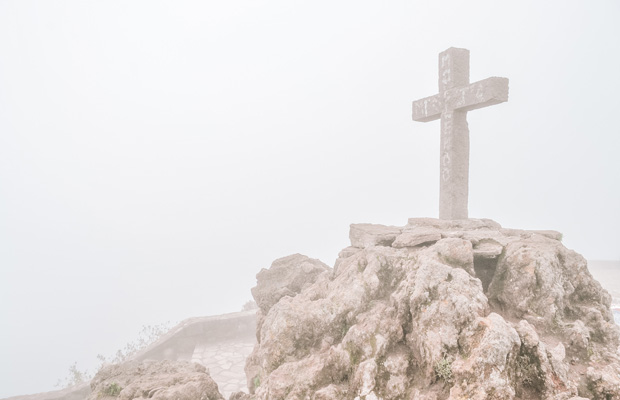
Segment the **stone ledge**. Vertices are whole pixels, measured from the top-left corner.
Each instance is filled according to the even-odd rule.
[[[472,230],[487,229],[496,230],[501,229],[501,225],[498,223],[490,219],[473,219],[453,220],[446,220],[431,218],[409,218],[407,226],[410,227],[430,227],[442,230]]]
[[[462,238],[472,242],[477,256],[486,258],[495,257],[501,254],[500,247],[506,245],[515,238],[525,239],[537,235],[540,239],[562,241],[562,233],[552,230],[531,230],[504,228],[498,223],[489,219],[444,220],[433,218],[409,218],[407,226],[401,227],[365,223],[359,224],[351,224],[349,235],[352,246],[344,250],[339,255],[339,259],[346,258],[356,252],[352,249],[364,249],[375,246],[382,246],[398,248],[406,248],[415,247],[436,242],[443,238]],[[486,242],[494,242],[493,245]]]
[[[351,224],[349,236],[351,241],[351,246],[358,248],[365,248],[375,246],[391,246],[398,235],[402,232],[402,228],[398,227],[364,223],[362,224]]]
[[[398,235],[391,246],[397,248],[410,247],[414,247],[425,243],[436,242],[442,238],[441,232],[437,229],[432,228],[428,228],[416,227],[416,228],[403,231],[399,236]]]

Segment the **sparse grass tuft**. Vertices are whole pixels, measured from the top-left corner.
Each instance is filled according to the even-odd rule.
[[[444,356],[444,358],[440,360],[435,364],[434,369],[437,377],[447,383],[450,383],[452,380],[452,371],[451,367],[452,363],[452,359]]]
[[[123,389],[117,383],[113,383],[109,385],[108,385],[103,389],[102,394],[106,396],[108,396],[117,397]]]
[[[117,350],[115,357],[107,358],[100,354],[96,357],[100,362],[99,370],[106,364],[119,364],[129,359],[134,355],[148,346],[153,343],[170,330],[170,322],[157,325],[153,325],[143,326],[137,340],[127,343],[123,350]],[[76,362],[69,367],[69,374],[64,380],[59,379],[55,387],[71,387],[81,383],[90,381],[94,375],[86,370],[82,371],[78,369]]]

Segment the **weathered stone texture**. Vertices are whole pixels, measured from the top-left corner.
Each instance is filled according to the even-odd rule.
[[[415,229],[405,230],[397,236],[391,246],[398,248],[407,247],[414,247],[426,243],[435,242],[441,239],[441,233],[439,230],[432,228],[413,228]]]
[[[102,368],[91,381],[92,392],[86,400],[130,400],[144,398],[149,398],[155,400],[224,400],[223,396],[219,393],[217,384],[210,377],[205,367],[198,364],[181,361],[167,361],[144,361],[140,362],[132,361],[118,365],[112,365]]]
[[[284,296],[269,308],[258,324],[258,343],[245,365],[251,397],[256,400],[331,399],[537,399],[618,398],[620,391],[618,376],[620,372],[619,333],[609,310],[609,296],[591,276],[582,257],[563,247],[556,234],[546,235],[529,231],[505,230],[495,222],[487,220],[450,221],[412,218],[404,228],[364,226],[350,237],[355,247],[342,252],[332,273],[324,273],[294,296]],[[416,244],[415,234],[421,237],[424,230],[430,239]]]
[[[277,302],[283,297],[288,296],[293,297],[303,289],[313,283],[321,273],[331,270],[328,266],[320,261],[300,254],[294,254],[274,261],[269,269],[262,269],[257,275],[257,286],[251,289],[257,304],[264,314]]]
[[[391,246],[395,239],[401,233],[402,228],[373,224],[351,224],[349,236],[351,242],[351,246],[361,249],[374,246]]]

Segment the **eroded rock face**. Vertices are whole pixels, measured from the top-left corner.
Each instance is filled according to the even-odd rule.
[[[327,265],[318,260],[299,254],[295,254],[274,261],[269,269],[262,269],[257,275],[257,286],[252,289],[252,294],[257,304],[263,313],[267,313],[269,309],[283,297],[288,296],[293,297],[303,289],[312,284],[320,274],[330,269]]]
[[[156,400],[224,400],[223,396],[219,393],[217,385],[208,374],[205,367],[198,364],[188,362],[167,360],[165,361],[144,361],[140,362],[132,361],[123,364],[111,365],[101,369],[91,382],[91,393],[87,400],[129,400],[145,398]]]
[[[371,225],[351,225],[352,246],[342,251],[333,271],[326,268],[312,276],[311,282],[292,296],[280,296],[261,309],[257,330],[258,343],[245,365],[252,400],[320,399],[521,399],[620,398],[620,375],[619,332],[610,312],[610,297],[590,275],[584,258],[562,246],[558,232],[509,230],[490,220],[447,221],[430,219],[411,219],[407,226],[400,228]],[[262,290],[254,290],[259,306],[264,296]]]

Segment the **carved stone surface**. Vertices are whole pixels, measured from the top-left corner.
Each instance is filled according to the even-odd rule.
[[[425,122],[441,119],[440,167],[440,206],[439,215],[440,219],[468,219],[469,135],[466,117],[468,111],[508,101],[508,78],[493,77],[469,84],[469,53],[468,49],[450,48],[439,54],[439,93],[413,102],[412,116],[414,121]]]

